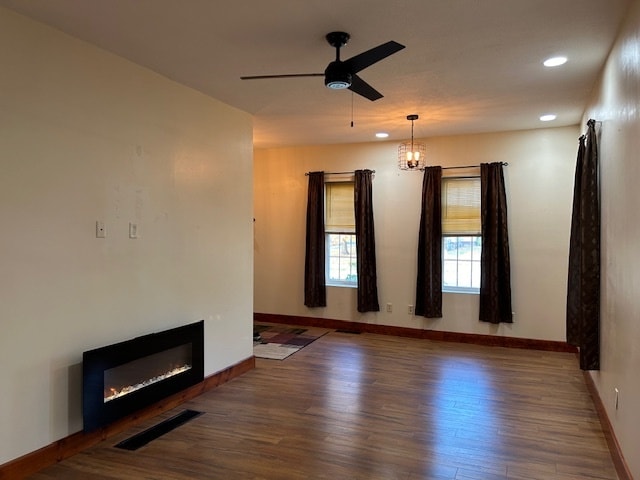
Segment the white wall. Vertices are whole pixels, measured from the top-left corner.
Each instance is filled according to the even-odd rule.
[[[0,465],[81,429],[81,352],[139,335],[205,319],[205,374],[211,374],[252,356],[252,128],[250,116],[130,63],[0,7],[0,386]],[[108,238],[96,239],[95,220],[105,221]],[[140,239],[128,239],[128,222],[138,223]]]
[[[564,341],[567,264],[573,182],[579,128],[573,127],[426,139],[428,162],[433,165],[452,166],[501,161],[510,163],[505,169],[509,211],[514,323],[495,326],[478,321],[478,295],[443,294],[443,319],[429,320],[407,314],[407,307],[415,303],[416,254],[420,210],[422,173],[399,171],[396,166],[397,142],[272,149],[257,149],[254,154],[254,190],[255,234],[254,307],[256,312],[316,317],[404,327]],[[357,312],[355,289],[328,287],[326,308],[309,309],[303,305],[303,295],[307,170],[345,171],[369,167],[376,171],[373,185],[379,294],[382,312],[362,314]],[[393,303],[393,313],[384,312],[386,303]]]
[[[601,211],[601,246],[602,250],[601,293],[601,370],[592,374],[614,427],[615,433],[634,478],[640,478],[640,409],[640,268],[640,252],[637,247],[640,236],[640,193],[638,185],[640,173],[640,2],[635,0],[623,28],[611,52],[590,106],[585,113],[584,122],[591,118],[603,123],[596,125],[600,136]],[[620,390],[619,407],[615,409],[615,387]]]

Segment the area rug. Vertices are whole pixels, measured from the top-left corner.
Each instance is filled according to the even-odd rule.
[[[256,324],[254,327],[254,334],[260,334],[260,339],[254,342],[253,352],[255,357],[276,360],[284,360],[330,331],[326,329],[314,328],[301,328],[278,325],[272,325]]]

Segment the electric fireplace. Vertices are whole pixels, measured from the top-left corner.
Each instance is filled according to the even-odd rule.
[[[84,352],[83,357],[83,419],[85,431],[95,430],[151,404],[203,381],[204,375],[204,320],[192,324],[156,333],[146,335],[115,344]]]

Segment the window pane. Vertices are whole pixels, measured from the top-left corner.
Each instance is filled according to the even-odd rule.
[[[476,236],[478,237],[473,237],[473,244],[472,259],[477,261],[479,262],[481,258],[482,242],[482,240],[480,236]]]
[[[454,259],[453,260],[457,259],[457,237],[444,237],[444,260]]]
[[[339,237],[336,235],[329,235],[329,255],[332,257],[337,257],[339,253]]]
[[[445,260],[444,264],[443,273],[443,284],[447,286],[457,286],[457,261],[451,261]]]
[[[339,278],[339,272],[340,268],[339,258],[335,257],[331,257],[329,260],[329,275],[328,275],[330,280],[338,280]]]
[[[458,285],[456,286],[467,288],[471,288],[471,262],[465,261],[459,261],[458,264]]]
[[[475,260],[472,264],[472,288],[480,289],[480,263],[479,261],[475,262]]]
[[[472,237],[458,237],[458,260],[471,261],[472,243]]]

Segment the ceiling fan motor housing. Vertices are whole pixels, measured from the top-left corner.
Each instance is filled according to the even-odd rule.
[[[335,89],[345,89],[350,87],[352,83],[352,74],[345,69],[342,61],[332,61],[327,67],[325,71],[325,84],[328,88]]]

